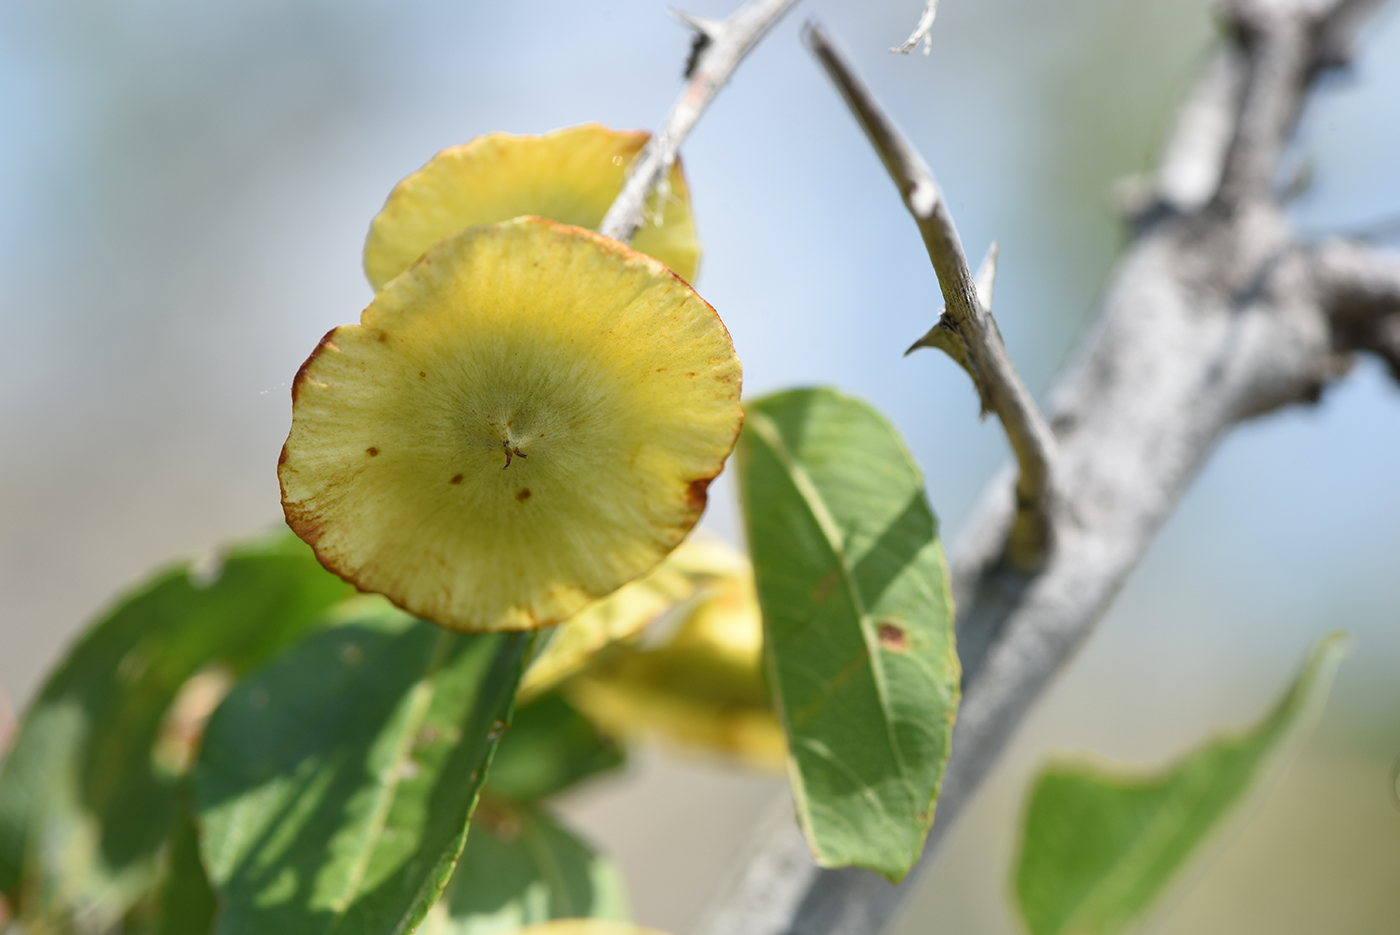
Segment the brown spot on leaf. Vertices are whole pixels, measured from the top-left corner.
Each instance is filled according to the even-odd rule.
[[[687,489],[687,503],[694,512],[702,512],[707,504],[707,489],[713,478],[701,478],[691,481]]]
[[[378,447],[370,447],[366,449],[367,455],[371,457],[376,457],[379,453]]]
[[[460,484],[463,480],[463,475],[459,474],[451,478],[449,482],[451,484]]]
[[[891,652],[904,653],[908,648],[908,634],[904,627],[896,622],[887,620],[880,622],[878,630],[879,639],[883,647]]]
[[[509,802],[492,796],[482,796],[472,817],[473,827],[480,828],[498,840],[508,844],[518,838],[522,830],[522,823],[518,812]]]
[[[516,494],[515,498],[518,501],[523,502],[531,497],[531,491],[527,488],[523,488]]]
[[[822,577],[814,590],[813,597],[814,604],[819,605],[825,602],[830,596],[840,579],[839,573],[833,570]]]

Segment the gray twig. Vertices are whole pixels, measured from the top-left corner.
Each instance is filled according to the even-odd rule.
[[[1313,62],[1313,11],[1307,5],[1259,0],[1236,0],[1229,9],[1242,47],[1251,62],[1238,110],[1238,118],[1217,197],[1226,208],[1237,208],[1247,201],[1271,198],[1278,158],[1289,137],[1306,89]]]
[[[1005,553],[1009,562],[1019,570],[1034,570],[1044,564],[1052,543],[1053,480],[1052,475],[1055,442],[1049,427],[1014,368],[991,315],[988,301],[981,300],[945,199],[925,161],[884,112],[871,93],[819,26],[812,24],[803,32],[806,41],[858,120],[900,192],[921,233],[944,297],[945,309],[934,329],[921,340],[945,350],[969,372],[983,400],[1000,418],[1020,467],[1017,519]]]
[[[913,51],[922,41],[924,45],[924,54],[928,55],[931,50],[931,31],[936,15],[939,0],[926,0],[926,6],[914,30],[904,44],[891,48],[889,52],[907,55]]]
[[[935,819],[919,866],[898,887],[868,871],[814,867],[786,802],[787,821],[767,825],[700,927],[704,935],[874,935],[889,921],[997,761],[1026,714],[1091,632],[1219,441],[1244,419],[1317,397],[1342,371],[1351,350],[1379,353],[1400,378],[1400,254],[1354,244],[1300,245],[1272,188],[1281,148],[1291,131],[1308,84],[1321,67],[1344,63],[1356,31],[1376,0],[1252,0],[1227,56],[1238,56],[1239,77],[1216,77],[1197,143],[1177,150],[1199,170],[1174,203],[1142,220],[1109,283],[1098,326],[1087,338],[1048,406],[1055,435],[1056,542],[1045,566],[1036,572],[1017,571],[1001,560],[1018,512],[1016,490],[1009,470],[992,483],[951,561],[965,689]],[[876,144],[887,164],[912,154]],[[967,309],[966,273],[957,288]],[[1228,145],[1221,149],[1220,123],[1228,129]]]
[[[1234,136],[1247,65],[1242,52],[1231,43],[1218,50],[1212,57],[1178,111],[1172,131],[1163,150],[1156,174],[1157,198],[1171,209],[1184,213],[1199,210],[1211,200],[1219,189],[1230,144]]]
[[[613,203],[599,228],[600,234],[628,243],[643,223],[646,201],[675,161],[681,145],[704,111],[748,52],[797,0],[751,0],[722,22],[677,12],[678,17],[696,31],[696,40],[686,71],[687,83],[662,125],[632,164],[622,190]]]
[[[1365,351],[1373,353],[1386,362],[1396,379],[1400,381],[1400,251],[1379,249],[1363,243],[1337,240],[1314,247],[1310,252],[1313,283],[1317,300],[1331,318],[1335,344],[1340,351]]]

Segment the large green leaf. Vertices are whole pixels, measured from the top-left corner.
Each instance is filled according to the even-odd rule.
[[[303,634],[352,589],[320,567],[309,549],[286,533],[263,544],[237,549],[227,556],[213,581],[196,580],[185,565],[167,570],[126,598],[86,633],[51,676],[24,717],[20,734],[0,776],[0,887],[17,905],[22,918],[42,917],[62,926],[64,919],[82,918],[85,929],[102,930],[154,881],[159,847],[167,840],[176,808],[178,777],[152,754],[171,701],[198,670],[216,665],[236,676],[258,665]]]
[[[602,736],[593,724],[556,692],[549,692],[517,707],[509,730],[500,743],[489,772],[485,792],[495,797],[519,802],[546,798],[598,773],[618,768],[626,762],[625,752],[618,744]]]
[[[514,932],[518,927],[558,918],[587,917],[624,920],[629,915],[622,880],[618,870],[539,806],[491,801],[479,810],[460,861],[435,915],[445,915],[436,931],[444,935],[488,935]]]
[[[816,860],[827,867],[860,865],[899,881],[918,858],[932,820],[959,696],[960,669],[953,643],[953,611],[943,553],[917,467],[891,426],[867,405],[828,389],[790,391],[749,403],[739,449],[740,480],[765,634],[765,652],[770,684],[789,743],[793,789],[801,822]]]
[[[215,894],[203,866],[199,849],[199,835],[189,791],[184,789],[181,796],[181,806],[175,820],[166,857],[166,867],[157,903],[158,916],[154,929],[155,935],[210,935],[213,930],[217,907]]]
[[[1022,915],[1033,935],[1105,935],[1120,932],[1140,916],[1224,815],[1244,797],[1270,756],[1323,701],[1344,647],[1344,636],[1333,633],[1319,643],[1289,690],[1258,725],[1243,734],[1215,739],[1156,775],[1136,776],[1094,766],[1060,765],[1047,768],[1036,778],[1025,818],[1015,888]]]
[[[469,818],[493,751],[508,722],[528,636],[524,634],[467,636],[385,609],[317,634],[237,686],[210,720],[194,779],[205,861],[223,908],[217,932],[265,935],[335,932],[339,935],[387,935],[412,931],[437,899],[462,848]]]

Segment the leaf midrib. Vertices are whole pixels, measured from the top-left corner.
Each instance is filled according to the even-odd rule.
[[[380,775],[387,775],[387,780],[381,783],[361,839],[366,842],[347,873],[342,893],[330,902],[334,913],[326,929],[327,935],[336,929],[357,897],[386,825],[396,794],[405,776],[405,765],[411,757],[412,748],[430,709],[435,693],[434,678],[448,657],[455,635],[445,630],[440,632],[430,660],[422,676],[413,688],[394,759]]]
[[[901,778],[912,798],[912,789],[902,749],[893,733],[894,719],[883,669],[877,662],[879,650],[869,625],[869,614],[845,553],[840,529],[816,486],[787,447],[772,419],[763,412],[751,411],[746,414],[745,427],[753,430],[756,437],[764,443],[784,468],[815,519],[831,551],[859,618],[859,626],[885,725],[888,745],[894,756]]]

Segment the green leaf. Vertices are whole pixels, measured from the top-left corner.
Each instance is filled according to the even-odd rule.
[[[152,753],[164,719],[181,687],[198,671],[216,665],[234,677],[258,665],[306,632],[352,589],[319,566],[309,548],[287,533],[267,542],[233,550],[212,582],[196,581],[185,564],[167,570],[125,598],[83,636],[52,675],[26,713],[17,742],[0,775],[0,889],[10,897],[22,918],[45,918],[56,924],[78,915],[96,931],[111,923],[155,881],[158,849],[168,838],[176,810],[178,776]]]
[[[954,647],[953,614],[946,564],[918,469],[892,427],[868,406],[829,389],[784,392],[748,404],[739,450],[740,480],[765,634],[765,653],[770,685],[788,739],[798,815],[817,862],[829,867],[861,865],[898,882],[917,860],[932,820],[959,697],[960,668]]]
[[[187,789],[182,791],[180,808],[173,827],[166,859],[166,869],[159,896],[157,923],[154,929],[155,935],[209,935],[213,930],[217,906],[216,897],[203,866],[199,850],[199,836],[192,803]]]
[[[198,812],[204,828],[203,855],[224,907],[217,931],[222,935],[329,932],[345,935],[385,935],[412,931],[437,899],[462,848],[468,821],[493,751],[509,719],[528,634],[470,636],[451,632],[387,609],[315,635],[236,687],[210,720],[194,779]]]
[[[500,742],[488,776],[485,792],[499,798],[517,801],[537,800],[553,795],[591,776],[623,766],[626,758],[623,748],[599,734],[593,724],[556,692],[550,692],[518,707],[509,730]]]
[[[485,935],[513,932],[520,926],[561,918],[584,917],[625,920],[629,914],[621,876],[612,863],[601,857],[541,807],[493,802],[483,805],[474,819],[467,844],[439,908],[448,918],[438,930],[442,935]]]
[[[1024,821],[1015,888],[1022,915],[1033,935],[1080,933],[1103,935],[1120,932],[1142,914],[1216,824],[1244,797],[1270,756],[1322,704],[1347,641],[1342,634],[1331,634],[1318,643],[1292,686],[1263,721],[1245,733],[1213,740],[1157,775],[1135,776],[1095,766],[1059,765],[1046,768],[1035,781]]]

